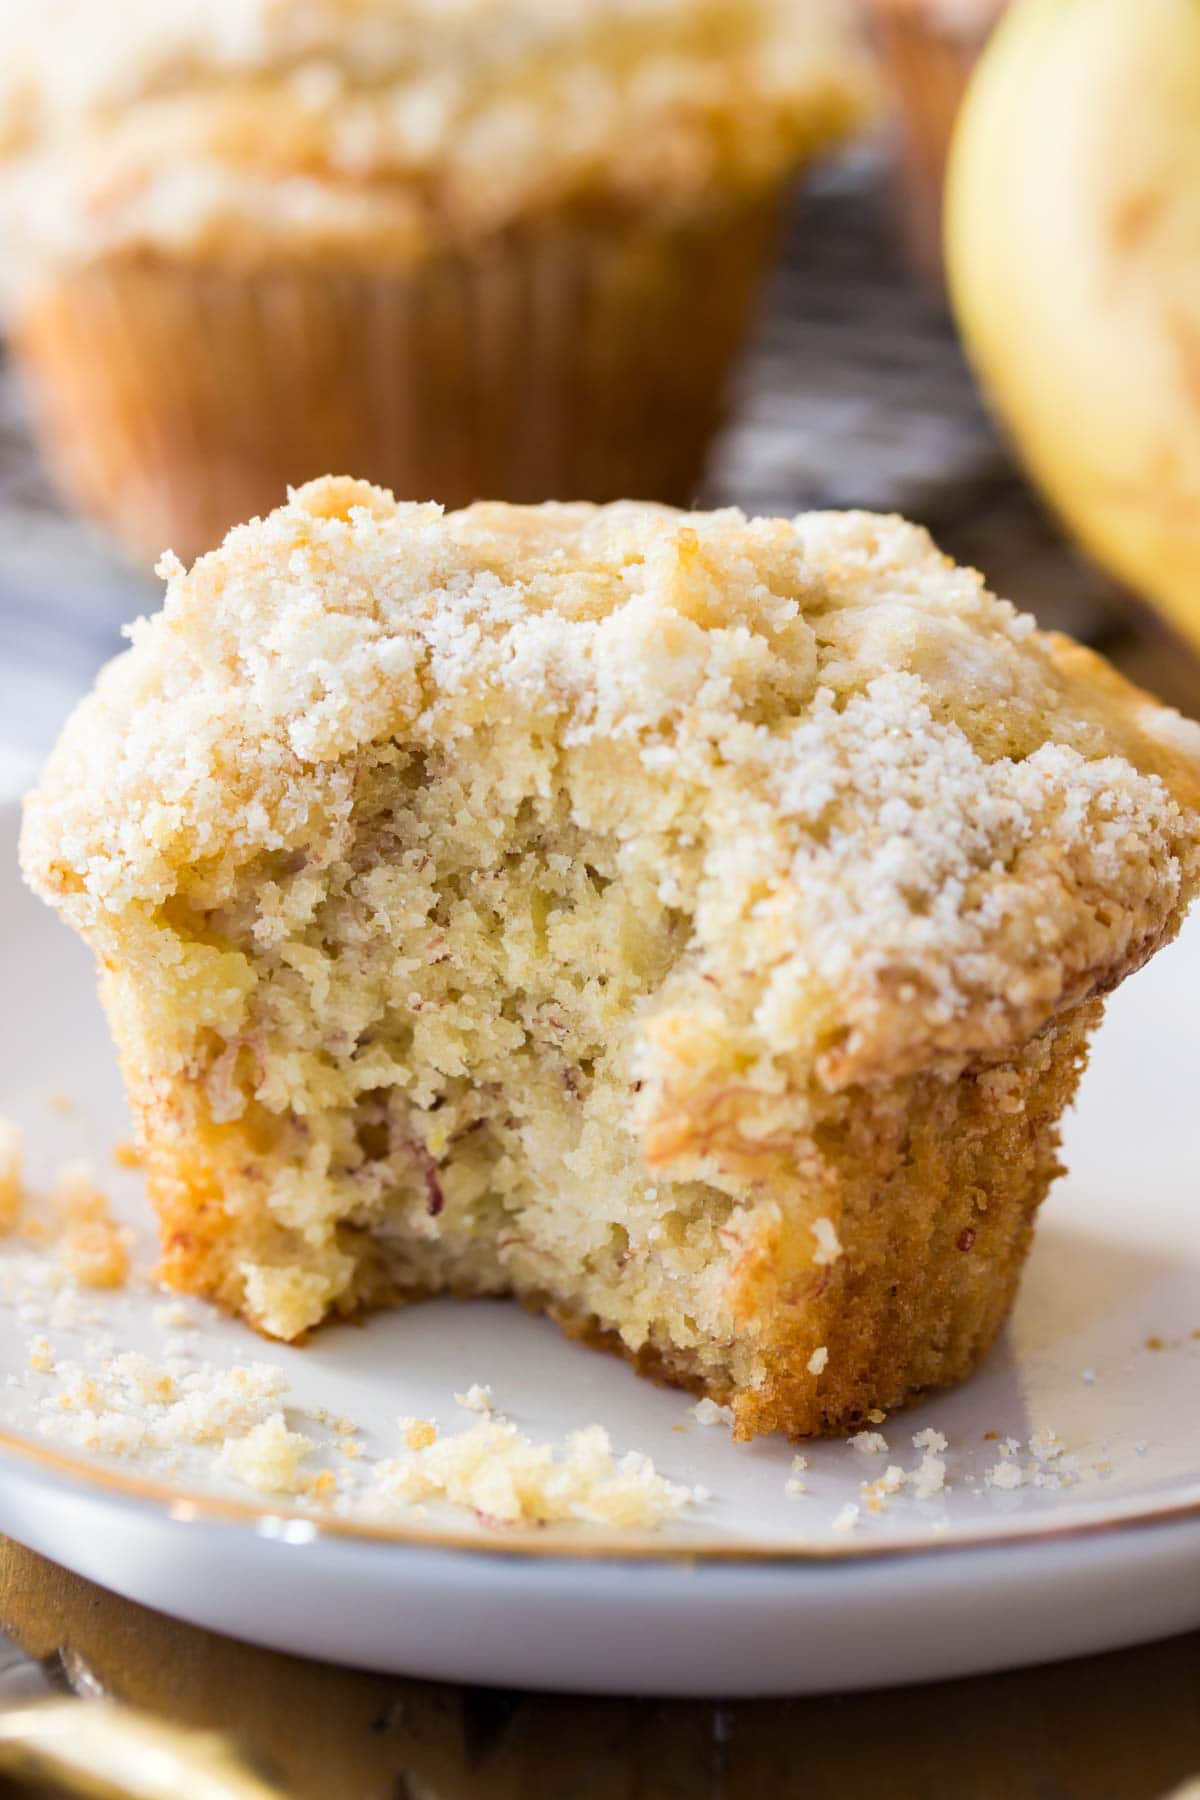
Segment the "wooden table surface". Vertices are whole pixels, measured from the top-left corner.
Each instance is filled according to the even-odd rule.
[[[425,1683],[349,1671],[255,1648],[171,1622],[0,1540],[0,1626],[81,1692],[136,1703],[179,1722],[223,1729],[274,1768],[297,1800],[778,1800],[1078,1800],[1157,1800],[1200,1769],[1200,1633],[1140,1648],[1038,1669],[909,1689],[842,1696],[723,1704],[564,1698]]]

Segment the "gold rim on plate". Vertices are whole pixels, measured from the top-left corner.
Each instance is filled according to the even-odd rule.
[[[1118,1517],[1086,1518],[963,1535],[932,1534],[925,1540],[832,1543],[790,1542],[741,1543],[727,1538],[660,1538],[649,1534],[603,1535],[586,1526],[587,1536],[559,1527],[514,1527],[483,1538],[479,1530],[417,1529],[364,1522],[288,1507],[272,1506],[178,1486],[153,1477],[128,1474],[99,1462],[38,1444],[18,1433],[0,1427],[0,1459],[15,1458],[63,1484],[99,1488],[104,1497],[156,1508],[174,1523],[252,1527],[259,1536],[288,1538],[291,1543],[325,1539],[492,1556],[610,1561],[631,1560],[669,1563],[851,1563],[1050,1542],[1200,1521],[1200,1489],[1181,1500],[1147,1506]]]

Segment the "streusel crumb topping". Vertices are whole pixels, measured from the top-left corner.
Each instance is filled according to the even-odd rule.
[[[687,516],[649,505],[438,508],[400,504],[367,485],[332,479],[311,484],[270,517],[239,529],[189,572],[166,558],[167,601],[79,709],[27,811],[25,868],[100,950],[165,908],[200,916],[229,904],[250,861],[303,854],[316,866],[339,855],[364,762],[396,757],[400,741],[433,758],[474,734],[490,751],[464,800],[481,830],[567,786],[573,823],[610,838],[614,864],[653,870],[658,898],[691,918],[688,947],[643,1015],[646,1081],[699,1083],[735,1040],[744,1082],[768,1105],[812,1076],[825,1088],[1010,1049],[1085,994],[1111,985],[1174,931],[1197,868],[1200,731],[1121,683],[1085,650],[1043,633],[902,520],[854,514],[751,521],[734,511]],[[228,1027],[255,981],[246,958],[194,946],[196,1002]],[[284,938],[306,904],[303,878],[264,898],[257,939]]]

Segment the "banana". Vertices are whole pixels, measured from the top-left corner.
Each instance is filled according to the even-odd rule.
[[[952,302],[975,370],[1033,477],[1071,531],[1097,560],[1159,607],[1178,629],[1200,646],[1200,0],[1015,0],[986,50],[959,119],[947,177],[946,258]]]

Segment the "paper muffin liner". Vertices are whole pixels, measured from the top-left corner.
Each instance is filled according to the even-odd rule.
[[[865,0],[870,33],[890,85],[897,112],[895,194],[903,239],[911,265],[923,278],[939,286],[942,281],[942,200],[948,154],[958,112],[981,51],[1006,2],[1001,0]]]
[[[774,236],[780,196],[775,192],[716,207],[685,221],[542,226],[400,270],[298,265],[237,272],[160,259],[115,260],[74,271],[26,302],[13,322],[13,337],[47,461],[68,497],[143,561],[170,547],[187,559],[216,544],[229,526],[280,504],[288,486],[331,471],[366,477],[406,498],[458,505],[483,497],[513,500],[647,498],[686,503],[693,494]]]

